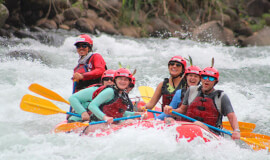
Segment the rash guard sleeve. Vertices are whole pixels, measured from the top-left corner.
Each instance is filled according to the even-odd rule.
[[[178,90],[177,90],[170,104],[168,105],[170,106],[174,107],[172,108],[174,109],[178,108],[179,103],[180,105],[181,99],[181,91],[183,90],[180,89]]]
[[[72,107],[75,111],[77,113],[81,115],[84,111],[85,112],[87,107],[88,103],[92,101],[92,96],[93,92],[99,87],[89,87],[91,88],[87,88],[80,91],[72,95],[69,99],[69,101]],[[86,103],[87,105],[85,105]]]
[[[99,93],[97,97],[95,97],[93,101],[89,104],[88,109],[94,114],[95,114],[96,117],[102,120],[105,115],[100,109],[99,106],[110,101],[114,98],[114,90],[111,88],[107,88],[105,89],[101,92]]]

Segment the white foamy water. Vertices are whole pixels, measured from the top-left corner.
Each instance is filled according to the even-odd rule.
[[[269,154],[265,151],[254,152],[244,143],[240,141],[233,141],[227,138],[217,142],[203,143],[199,140],[190,143],[182,142],[176,144],[174,130],[170,129],[164,131],[152,129],[147,130],[129,127],[108,136],[96,138],[92,137],[81,137],[75,134],[52,134],[51,131],[55,125],[64,120],[67,115],[61,114],[45,116],[22,111],[19,106],[22,96],[26,94],[37,95],[28,91],[28,86],[33,83],[38,83],[58,93],[67,100],[72,92],[72,83],[71,78],[74,67],[77,63],[78,56],[74,46],[75,35],[66,37],[61,46],[49,46],[30,39],[21,39],[17,45],[1,46],[0,53],[0,114],[0,159],[21,159],[34,160],[38,159],[65,160],[98,159],[141,160],[158,159],[162,160],[169,159],[197,160],[206,159],[227,159],[251,160],[256,159],[270,159]],[[220,72],[220,83],[215,87],[225,91],[230,98],[239,120],[254,123],[258,126],[253,132],[270,135],[269,124],[270,120],[270,77],[270,47],[256,47],[242,48],[207,45],[185,40],[180,40],[175,38],[165,39],[150,38],[146,39],[134,39],[114,36],[102,35],[93,38],[95,51],[102,54],[110,69],[117,69],[120,61],[124,66],[131,65],[131,71],[137,68],[136,79],[136,87],[144,85],[155,88],[159,82],[168,76],[167,62],[172,56],[179,55],[188,58],[189,54],[193,59],[193,63],[203,68],[211,65],[211,58],[215,57],[215,66]],[[26,58],[8,58],[7,53],[23,49],[28,49],[41,55],[43,59],[33,61]],[[68,111],[69,106],[60,102],[53,102],[61,109]],[[135,88],[131,93],[131,97],[139,96],[139,91]]]

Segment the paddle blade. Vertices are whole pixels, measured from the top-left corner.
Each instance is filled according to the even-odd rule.
[[[154,93],[154,89],[148,86],[141,86],[137,88],[139,89],[139,91],[144,102],[147,103],[151,100],[151,96],[152,97]]]
[[[51,102],[45,99],[44,99],[34,96],[27,94],[25,95],[24,95],[22,99],[20,104],[20,108],[25,111],[39,114],[44,115],[49,115],[59,113],[66,113],[66,112],[62,110],[55,105]]]
[[[261,134],[254,133],[248,132],[243,132],[242,134],[241,132],[241,137],[245,138],[246,141],[245,142],[250,145],[251,145],[254,150],[259,150],[268,148],[269,150],[270,148],[270,136]]]
[[[52,100],[63,102],[67,104],[71,104],[70,103],[58,94],[53,91],[42,86],[36,83],[34,83],[29,86],[29,90],[42,96]]]
[[[256,125],[257,124],[245,122],[238,122],[240,131],[243,132],[251,132],[255,129]],[[228,130],[233,131],[233,130],[229,122],[230,121],[225,121],[222,123],[223,127],[224,128]]]
[[[244,141],[249,145],[255,150],[269,149],[267,150],[270,151],[270,139],[267,139],[270,137],[265,135],[264,134],[265,138],[257,138],[259,137],[252,138],[240,137],[240,139]],[[242,137],[242,132],[241,135]],[[245,134],[244,136],[246,136]],[[253,137],[252,135],[251,137]]]
[[[54,132],[56,133],[63,132],[67,132],[75,130],[79,128],[88,126],[89,124],[87,123],[76,122],[72,123],[62,124],[61,125],[56,128],[55,128]]]

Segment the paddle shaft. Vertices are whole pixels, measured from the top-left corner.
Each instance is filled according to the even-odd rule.
[[[113,119],[114,122],[117,121],[130,119],[139,118],[142,116],[140,115],[135,115],[137,116],[124,117]],[[102,121],[98,121],[89,123],[89,125],[100,124],[100,123],[104,123],[108,122],[104,120]]]
[[[78,81],[74,81],[73,85],[73,89],[72,94],[74,94],[76,90],[77,82]],[[72,106],[70,106],[69,112],[73,111],[72,110]]]
[[[256,145],[260,147],[260,148],[267,149],[267,147],[263,144],[257,142],[243,137],[240,137],[240,139],[244,141],[252,144],[253,145],[255,144]],[[222,130],[218,128],[212,126],[205,123],[202,124],[204,124],[210,128],[214,130],[222,132],[231,136],[232,136],[232,133],[227,131]],[[173,111],[172,112],[172,113],[187,119],[194,122],[194,121],[198,121],[194,119],[189,117],[177,112]],[[269,151],[270,151],[269,147],[268,150]]]
[[[222,130],[218,128],[212,126],[205,123],[202,124],[204,124],[210,128],[214,130],[222,132],[231,136],[233,134],[227,131]],[[189,120],[193,122],[198,121],[194,119],[189,117],[177,112],[173,111],[172,112],[172,113],[182,117]],[[161,114],[159,113],[163,113],[162,112],[150,110],[148,110],[150,112],[157,113]]]
[[[231,133],[227,131],[225,131],[221,129],[217,128],[205,123],[203,123],[203,124],[212,129],[217,131],[222,132],[231,136],[232,136],[232,133]],[[173,111],[172,112],[172,113],[182,117],[189,120],[193,122],[198,121],[194,119],[189,117],[177,112]]]

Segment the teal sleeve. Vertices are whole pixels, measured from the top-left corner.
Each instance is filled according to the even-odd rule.
[[[105,89],[101,92],[99,93],[97,97],[95,97],[93,101],[89,104],[88,109],[92,111],[93,114],[95,114],[95,116],[101,120],[103,120],[103,117],[106,115],[100,110],[99,106],[110,101],[114,98],[115,94],[114,96],[114,90],[111,88],[107,88]]]
[[[134,116],[135,112],[127,111],[126,111],[123,116],[124,117]]]
[[[86,111],[87,106],[92,100],[92,96],[94,92],[98,87],[89,87],[91,88],[87,88],[80,91],[72,95],[69,99],[69,101],[72,107],[75,111],[77,113],[81,115],[82,113]]]

